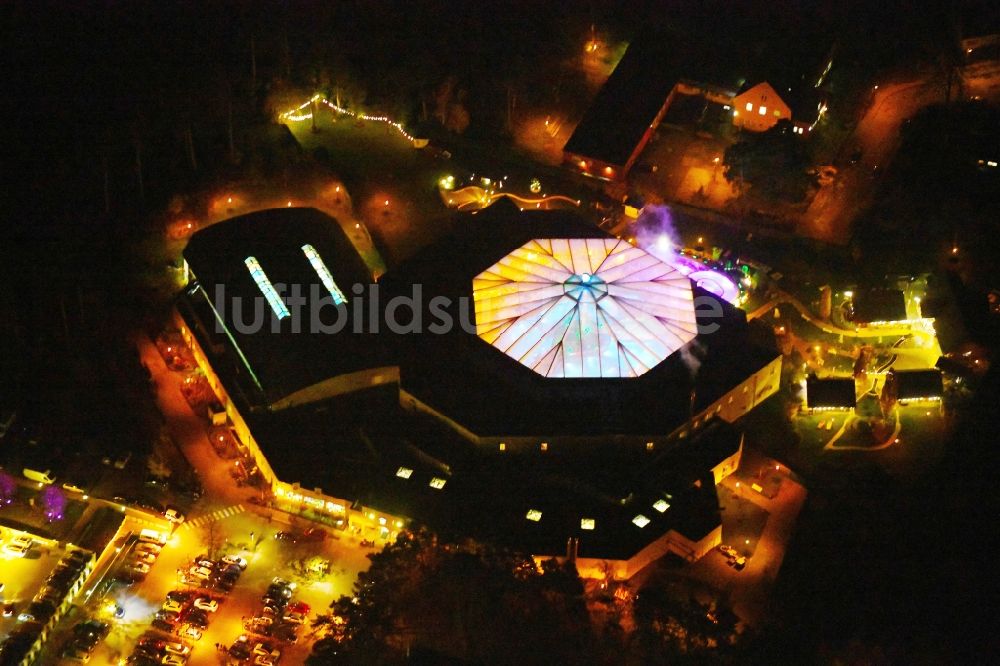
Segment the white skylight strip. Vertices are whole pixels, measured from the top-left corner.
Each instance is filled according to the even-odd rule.
[[[275,316],[280,320],[290,316],[290,313],[255,257],[250,256],[245,259],[245,263],[253,279],[263,294],[265,298],[274,312]]]
[[[346,302],[346,298],[343,293],[336,284],[329,270],[318,253],[312,245],[306,244],[301,248],[323,284],[330,294],[335,305],[339,305]]]

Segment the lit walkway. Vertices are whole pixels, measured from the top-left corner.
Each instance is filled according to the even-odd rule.
[[[209,442],[204,421],[192,411],[181,390],[182,374],[169,370],[154,343],[147,336],[143,335],[135,341],[143,363],[148,368],[154,382],[157,406],[163,415],[169,432],[181,451],[197,472],[204,491],[204,499],[197,504],[203,506],[210,497],[225,507],[237,504],[247,499],[253,490],[238,488],[229,473],[229,466],[218,458]]]
[[[804,487],[791,478],[783,466],[784,471],[779,493],[775,498],[770,499],[750,489],[747,482],[742,482],[739,489],[735,488],[736,475],[730,476],[721,484],[729,490],[765,510],[769,513],[768,519],[744,570],[736,573],[736,582],[731,588],[731,601],[733,609],[740,617],[752,622],[761,619],[768,600],[770,589],[779,571],[798,516],[805,501],[807,493]]]

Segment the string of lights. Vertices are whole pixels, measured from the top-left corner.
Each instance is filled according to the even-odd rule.
[[[362,120],[385,123],[394,129],[409,142],[415,142],[416,138],[405,130],[401,123],[397,122],[386,116],[375,116],[357,112],[337,105],[321,95],[317,94],[296,108],[283,113],[278,117],[283,121],[299,122],[313,118],[313,112],[302,113],[302,111],[316,102],[324,105],[337,113]]]

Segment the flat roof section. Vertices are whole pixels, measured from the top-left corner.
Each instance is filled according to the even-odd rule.
[[[812,374],[808,376],[806,390],[807,404],[808,408],[838,408],[853,409],[856,405],[856,387],[854,377],[840,378],[819,378]]]
[[[853,296],[854,322],[861,323],[903,321],[907,319],[904,295],[901,290],[889,288],[858,289]]]
[[[639,38],[629,46],[621,60],[594,100],[565,146],[565,152],[597,159],[610,164],[621,166],[625,164],[662,107],[682,73],[678,66],[678,49],[669,39],[651,38]]]
[[[522,211],[503,201],[477,213],[464,215],[453,234],[421,252],[380,281],[385,299],[412,294],[415,285],[422,286],[424,298],[423,322],[434,321],[434,313],[426,306],[430,296],[443,296],[456,306],[454,326],[438,334],[392,336],[403,390],[480,436],[667,435],[688,419],[692,411],[707,406],[777,357],[778,351],[753,344],[744,312],[692,285],[696,322],[706,329],[639,377],[549,378],[518,362],[458,323],[464,302],[469,325],[474,323],[474,278],[514,250],[537,238],[610,238],[569,211]]]
[[[369,286],[373,277],[336,220],[313,208],[276,208],[232,218],[195,233],[183,254],[201,290],[184,296],[191,305],[183,311],[196,316],[211,339],[236,348],[245,365],[245,374],[253,377],[270,404],[297,391],[336,376],[380,366],[382,361],[377,336],[355,334],[351,308],[340,307],[345,327],[336,335],[312,331],[311,310],[322,298],[330,302],[320,311],[323,323],[330,324],[338,317],[334,304],[344,304],[354,285]],[[288,294],[296,287],[303,299],[302,317],[291,316]],[[226,328],[217,327],[216,313]]]
[[[939,369],[928,369],[924,370],[892,370],[891,372],[895,386],[897,400],[912,400],[924,398],[936,399],[942,397],[944,391],[942,373]]]

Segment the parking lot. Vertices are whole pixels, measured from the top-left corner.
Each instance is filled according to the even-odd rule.
[[[90,662],[115,664],[134,655],[133,664],[159,663],[171,653],[170,663],[217,664],[221,658],[253,665],[271,661],[296,664],[303,663],[314,641],[309,624],[316,615],[325,612],[333,599],[350,592],[357,574],[368,567],[367,550],[332,530],[308,532],[306,528],[281,522],[280,515],[272,519],[240,507],[223,507],[163,533],[165,543],[160,548],[154,537],[141,538],[137,529],[114,544],[110,578],[121,578],[105,594],[99,590],[64,624],[57,648],[49,653],[54,660],[72,635],[72,626],[88,617],[111,625],[89,656]],[[251,655],[244,659],[223,656],[216,646],[231,647],[242,635]],[[276,577],[290,583],[289,594],[262,601]],[[46,571],[35,559],[23,561],[22,566],[36,562],[38,581],[45,579]],[[267,655],[252,654],[258,642],[267,645]],[[167,642],[181,645],[174,654],[167,651]],[[59,555],[49,555],[49,570]],[[276,540],[278,532],[292,537]]]
[[[53,571],[64,554],[63,550],[50,543],[37,539],[21,531],[8,528],[0,528],[0,604],[4,608],[0,618],[0,636],[8,636],[18,623],[18,616],[27,609],[33,599],[44,587],[47,578]]]

